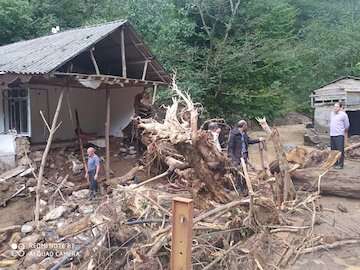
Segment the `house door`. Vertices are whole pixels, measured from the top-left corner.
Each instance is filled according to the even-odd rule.
[[[349,119],[350,124],[349,133],[350,136],[355,135],[360,135],[360,111],[347,111],[347,112]]]
[[[26,136],[31,136],[30,117],[29,94],[29,90],[25,88],[12,88],[4,91],[3,94],[5,118],[5,130],[9,131],[10,130],[16,131],[16,133]]]
[[[31,137],[31,143],[39,143],[44,142],[48,139],[49,134],[48,130],[41,116],[40,111],[42,112],[45,119],[51,126],[49,111],[49,94],[47,89],[32,88],[30,89],[31,111],[31,124],[32,128]]]

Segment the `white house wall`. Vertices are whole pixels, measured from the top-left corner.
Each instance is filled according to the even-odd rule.
[[[134,102],[135,96],[143,91],[142,86],[137,88],[129,88],[111,89],[111,109],[110,130],[110,134],[117,137],[122,137],[122,130],[129,124],[134,113]]]
[[[4,121],[4,116],[3,99],[3,93],[1,88],[0,91],[0,133],[1,133],[5,132]]]
[[[63,123],[56,133],[55,139],[60,140],[69,140],[75,138],[75,130],[76,126],[75,109],[78,111],[81,128],[85,133],[93,133],[100,136],[104,135],[106,106],[105,94],[105,90],[95,90],[76,88],[72,88],[68,91],[65,91],[64,97],[59,117],[59,121]],[[35,86],[31,86],[31,126],[32,132],[31,141],[35,143],[45,141],[48,134],[40,115],[39,111],[42,110],[46,117],[52,119],[55,112],[59,96],[61,91],[61,87]],[[111,90],[111,135],[117,136],[121,135],[121,130],[130,122],[130,118],[134,111],[133,105],[135,96],[143,90],[143,88],[120,88]],[[70,110],[72,114],[70,117]]]

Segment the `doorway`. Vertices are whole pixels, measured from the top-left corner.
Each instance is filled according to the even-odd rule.
[[[350,125],[349,132],[349,136],[356,135],[360,135],[360,110],[356,111],[347,111],[347,112],[349,119]]]

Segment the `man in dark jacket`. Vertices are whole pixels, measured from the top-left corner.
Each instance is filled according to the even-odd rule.
[[[245,120],[240,120],[237,124],[236,126],[230,133],[228,145],[228,154],[235,166],[240,166],[241,162],[240,158],[243,157],[245,161],[246,162],[247,162],[249,157],[248,152],[248,145],[250,144],[254,144],[258,143],[264,139],[262,138],[256,139],[254,140],[250,139],[250,138],[247,133],[247,124]]]

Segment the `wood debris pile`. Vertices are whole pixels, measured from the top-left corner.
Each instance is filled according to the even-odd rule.
[[[217,150],[208,131],[198,128],[199,107],[191,101],[190,96],[180,91],[174,82],[173,87],[174,95],[173,104],[168,107],[164,121],[160,122],[150,118],[136,118],[135,123],[142,135],[142,141],[146,147],[143,164],[136,166],[125,175],[113,178],[105,194],[93,202],[88,199],[89,189],[70,187],[66,175],[57,181],[57,185],[41,195],[40,227],[36,229],[33,221],[0,229],[1,244],[0,267],[19,269],[169,269],[171,244],[171,223],[172,217],[171,204],[174,197],[192,198],[194,203],[192,261],[193,269],[279,269],[294,263],[300,255],[319,249],[340,245],[340,239],[328,239],[314,233],[317,212],[321,210],[317,202],[320,193],[326,190],[326,184],[320,180],[338,158],[338,152],[312,151],[298,147],[287,153],[283,150],[278,131],[268,126],[265,119],[258,119],[260,124],[269,135],[268,139],[273,142],[277,156],[276,161],[261,171],[248,172],[245,165],[240,168],[234,168],[228,158]],[[152,178],[141,182],[133,181],[138,172],[148,171]],[[240,178],[244,179],[248,187],[248,194],[238,192],[236,185]],[[311,181],[304,181],[312,173]]]

